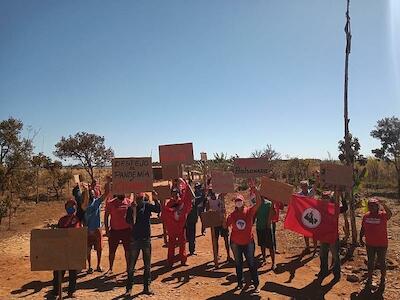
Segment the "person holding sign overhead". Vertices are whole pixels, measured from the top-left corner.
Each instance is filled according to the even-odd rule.
[[[100,265],[101,261],[102,249],[102,236],[101,227],[100,212],[101,206],[106,197],[108,197],[109,191],[106,191],[104,195],[100,197],[100,189],[98,185],[97,188],[98,193],[93,192],[93,189],[89,190],[87,186],[84,186],[82,192],[83,193],[87,193],[89,198],[89,202],[84,215],[85,224],[88,228],[88,240],[87,244],[88,248],[87,258],[88,262],[88,274],[94,273],[91,264],[91,252],[92,246],[95,250],[97,255],[97,263],[96,272],[103,272]],[[106,179],[108,184],[111,180],[109,176]]]
[[[164,207],[162,214],[162,217],[165,223],[168,237],[168,255],[167,262],[170,267],[172,267],[174,260],[174,255],[175,245],[179,244],[179,259],[184,266],[187,260],[186,250],[185,227],[188,214],[192,207],[192,200],[194,196],[193,192],[189,184],[183,179],[179,178],[176,185],[171,192],[171,197]]]
[[[126,286],[126,295],[131,296],[133,284],[135,267],[140,251],[142,251],[142,253],[144,264],[144,286],[143,293],[150,295],[154,294],[150,288],[151,277],[150,273],[151,263],[151,232],[150,219],[152,213],[159,213],[161,206],[159,201],[158,201],[156,193],[153,193],[154,204],[150,203],[148,194],[143,193],[139,193],[127,211],[126,217],[126,221],[133,226],[134,230],[132,230],[132,240],[130,248],[130,257],[128,267],[128,276]]]
[[[120,241],[121,240],[125,253],[126,264],[128,268],[129,255],[129,251],[131,236],[131,225],[127,223],[125,219],[127,211],[131,204],[131,200],[128,198],[126,198],[124,194],[116,195],[116,197],[107,202],[105,210],[105,217],[104,219],[106,234],[108,236],[109,250],[109,268],[108,273],[111,275],[115,258],[115,254]]]
[[[252,190],[256,196],[256,204],[251,207],[245,207],[244,203],[245,201],[243,195],[237,194],[234,200],[235,202],[235,209],[228,217],[225,226],[232,227],[231,238],[231,247],[234,254],[236,268],[238,287],[237,285],[238,290],[243,288],[243,256],[244,254],[249,267],[254,288],[254,293],[259,293],[258,285],[259,286],[258,272],[254,256],[255,248],[254,238],[252,231],[252,227],[255,215],[261,204],[261,197],[259,192],[253,185]]]

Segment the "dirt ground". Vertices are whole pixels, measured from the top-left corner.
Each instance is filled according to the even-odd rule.
[[[300,255],[304,247],[304,242],[301,236],[283,229],[283,212],[277,228],[277,248],[279,252],[276,259],[277,266],[274,272],[270,270],[270,258],[266,264],[259,267],[261,294],[251,295],[248,285],[241,291],[236,290],[235,270],[232,264],[222,263],[219,269],[215,269],[212,260],[210,230],[207,230],[205,237],[200,235],[200,221],[198,225],[196,247],[197,256],[188,257],[188,266],[176,266],[172,269],[167,269],[165,265],[167,250],[163,245],[162,230],[161,224],[152,224],[152,288],[156,294],[151,299],[327,299],[400,299],[400,274],[398,266],[400,259],[400,207],[392,199],[389,203],[395,215],[389,222],[389,249],[388,258],[389,266],[386,289],[382,297],[377,293],[370,295],[362,291],[363,285],[362,281],[353,283],[347,281],[347,275],[352,274],[362,280],[366,272],[365,258],[366,254],[364,248],[356,248],[353,257],[346,257],[347,247],[342,247],[341,252],[343,260],[341,281],[335,284],[332,282],[333,274],[326,278],[320,286],[315,282],[315,275],[319,270],[319,255]],[[30,230],[34,228],[42,228],[49,224],[56,223],[59,217],[64,214],[63,203],[59,202],[26,204],[21,207],[17,215],[12,221],[12,230],[8,231],[5,219],[0,227],[0,299],[37,299],[50,298],[52,272],[30,272],[29,252]],[[103,273],[94,273],[88,276],[84,271],[79,274],[76,295],[78,299],[124,299],[126,272],[122,246],[119,246],[117,253],[113,276],[107,276]],[[138,283],[133,289],[136,298],[144,299],[149,297],[140,294],[143,288],[142,284],[143,264],[139,259],[135,279]],[[102,266],[104,271],[108,269],[108,245],[105,239]],[[222,262],[226,259],[222,238],[219,243]],[[245,279],[250,281],[246,268]],[[361,213],[357,218],[358,223],[361,219]],[[375,275],[375,282],[380,279]],[[257,247],[256,256],[260,253]],[[65,289],[68,283],[64,283]]]

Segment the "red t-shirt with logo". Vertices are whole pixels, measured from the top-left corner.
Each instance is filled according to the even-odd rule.
[[[255,206],[251,207],[245,207],[242,212],[237,209],[230,214],[227,219],[227,226],[232,226],[231,240],[236,244],[241,245],[246,245],[253,241],[253,237],[252,228],[254,217],[256,213]]]
[[[113,230],[122,230],[131,228],[130,224],[127,223],[125,219],[128,208],[131,204],[131,200],[129,198],[125,198],[125,199],[121,201],[117,199],[111,200],[113,201],[108,201],[105,208],[106,212],[110,214],[111,219],[110,223],[112,231]]]
[[[369,212],[363,216],[362,225],[363,226],[366,239],[366,245],[376,247],[388,247],[387,226],[387,216],[385,212],[381,211],[379,213],[373,214]]]

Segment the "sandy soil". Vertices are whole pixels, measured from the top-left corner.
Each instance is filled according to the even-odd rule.
[[[215,269],[212,260],[210,230],[207,230],[206,236],[197,236],[197,256],[188,257],[188,266],[176,266],[171,270],[164,267],[167,250],[163,245],[161,224],[152,224],[152,276],[153,280],[152,287],[155,293],[152,299],[317,299],[400,299],[400,274],[398,266],[400,259],[400,213],[400,207],[392,201],[391,206],[395,215],[389,223],[389,263],[391,270],[388,271],[387,286],[383,297],[377,294],[369,295],[362,292],[363,282],[352,283],[346,280],[347,274],[355,274],[361,279],[365,273],[365,251],[362,247],[355,249],[353,258],[346,258],[346,248],[342,247],[341,251],[343,259],[341,282],[333,284],[331,275],[325,279],[321,286],[315,282],[315,275],[319,270],[319,257],[310,255],[300,256],[305,243],[301,237],[282,228],[282,220],[278,224],[277,235],[278,251],[276,272],[270,271],[270,259],[265,266],[260,264],[259,270],[261,293],[255,296],[251,295],[247,285],[242,291],[235,290],[235,270],[232,264],[222,263],[219,269]],[[0,299],[38,299],[49,298],[52,276],[51,272],[30,272],[29,250],[30,230],[34,228],[40,228],[56,222],[63,213],[63,203],[59,202],[50,203],[28,204],[23,205],[12,223],[12,230],[7,232],[5,220],[0,227]],[[124,287],[126,277],[122,246],[119,246],[113,276],[107,276],[103,273],[95,273],[87,276],[85,272],[78,274],[77,299],[123,299]],[[149,298],[140,294],[142,290],[142,260],[138,261],[136,279],[138,283],[133,290],[136,297],[140,299]],[[105,271],[108,267],[108,246],[105,239],[102,266]],[[222,240],[220,240],[220,252],[224,261],[226,257]],[[250,281],[246,268],[246,281]],[[257,248],[256,256],[261,252]],[[361,221],[361,214],[356,220]]]

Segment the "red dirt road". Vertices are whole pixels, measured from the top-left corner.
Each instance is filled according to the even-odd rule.
[[[359,293],[362,288],[362,283],[351,283],[346,280],[346,274],[363,275],[365,252],[362,248],[356,248],[354,260],[345,262],[342,266],[342,280],[335,284],[331,283],[332,274],[324,280],[322,287],[316,284],[314,274],[319,271],[319,256],[299,256],[304,247],[303,238],[282,228],[282,222],[279,222],[277,232],[278,254],[276,259],[277,267],[274,273],[270,268],[270,260],[259,269],[261,293],[255,296],[251,295],[247,287],[242,291],[235,290],[235,270],[232,264],[223,264],[215,271],[212,261],[210,231],[208,230],[205,236],[197,236],[197,256],[189,257],[187,267],[177,266],[170,270],[165,267],[167,249],[163,247],[162,228],[160,224],[152,224],[152,288],[156,294],[151,299],[299,299],[382,299],[382,297],[368,297]],[[55,223],[63,213],[63,204],[59,202],[25,205],[13,221],[12,231],[6,231],[5,219],[0,228],[0,299],[43,299],[49,297],[52,276],[51,272],[30,272],[29,249],[30,229],[43,227],[48,223]],[[122,245],[118,250],[113,276],[105,276],[104,272],[87,275],[83,272],[79,274],[76,295],[78,299],[123,299],[125,281],[126,277]],[[398,212],[400,207],[392,205],[395,217],[390,221],[389,236],[390,236],[389,255],[393,264],[399,263],[400,254],[399,239],[400,218]],[[400,298],[400,279],[399,268],[388,271],[387,287],[383,298],[395,300]],[[105,240],[102,264],[104,270],[108,269],[108,246]],[[140,283],[134,286],[133,292],[138,299],[150,298],[140,294],[143,287]],[[141,259],[138,260],[136,281],[141,283],[143,272]],[[224,261],[226,257],[222,240],[220,240],[220,252]],[[249,275],[246,268],[245,278],[249,282]],[[257,247],[256,256],[260,253]],[[341,248],[344,255],[345,248]]]

